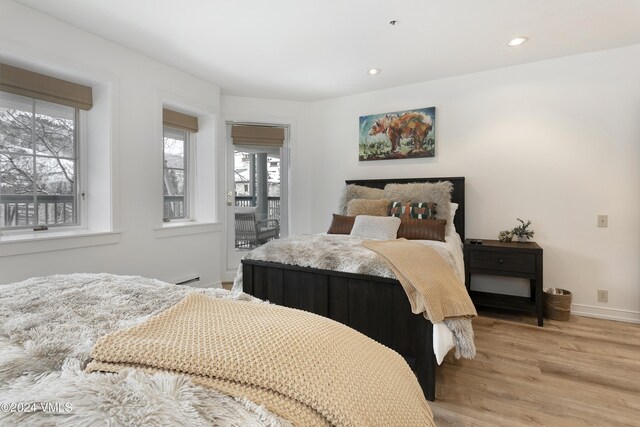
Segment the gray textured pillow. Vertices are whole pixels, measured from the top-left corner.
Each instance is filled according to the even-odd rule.
[[[451,203],[451,194],[453,190],[453,184],[448,181],[440,181],[435,183],[387,184],[384,189],[384,198],[388,200],[417,203],[424,202],[433,202],[437,204],[435,218],[447,220],[446,231],[447,235],[452,231],[453,223],[450,219]]]
[[[397,233],[401,223],[400,218],[394,217],[386,217],[374,216],[361,215],[356,216],[354,224],[350,234],[351,236],[368,239],[385,240],[395,240],[397,237]]]
[[[384,199],[384,190],[375,188],[351,184],[343,188],[343,192],[339,201],[338,209],[338,213],[342,215],[346,215],[348,202],[353,199]]]
[[[346,216],[353,216],[364,215],[375,216],[388,216],[389,212],[389,201],[384,199],[353,199],[348,202]]]

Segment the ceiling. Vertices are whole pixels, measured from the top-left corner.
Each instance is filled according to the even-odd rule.
[[[16,0],[20,3],[218,85],[224,94],[308,101],[318,100],[574,54],[640,43],[640,0],[630,0],[264,0]],[[505,42],[518,35],[529,36],[529,42],[517,48],[508,47]],[[380,68],[382,73],[373,77],[365,72],[372,67]],[[389,20],[397,20],[397,26],[390,25]]]

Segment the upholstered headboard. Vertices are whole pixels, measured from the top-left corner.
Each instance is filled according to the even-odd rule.
[[[448,181],[453,184],[453,191],[451,201],[458,204],[458,208],[454,220],[454,224],[457,232],[464,242],[465,236],[465,177],[436,177],[434,178],[407,178],[385,179],[346,180],[346,185],[353,184],[375,188],[383,188],[388,184],[392,183],[396,184],[409,183],[422,183],[429,182]]]

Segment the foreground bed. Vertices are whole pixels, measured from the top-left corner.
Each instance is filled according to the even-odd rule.
[[[434,341],[434,326],[421,315],[413,314],[406,294],[397,279],[368,274],[357,274],[327,269],[310,268],[289,263],[263,261],[246,257],[242,262],[243,291],[256,297],[289,307],[300,308],[341,322],[359,331],[398,352],[414,363],[414,369],[427,399],[433,401],[435,397],[436,359],[433,347],[440,344]],[[383,188],[388,184],[422,183],[448,181],[454,185],[450,201],[458,204],[453,223],[459,236],[464,240],[464,178],[418,178],[413,179],[359,180],[345,183],[375,188]],[[460,242],[460,238],[456,236],[455,241]]]
[[[0,287],[0,401],[5,405],[0,412],[0,425],[240,425],[290,425],[289,419],[303,425],[388,425],[387,412],[407,424],[432,425],[431,413],[410,370],[398,355],[344,326],[311,314],[263,303],[245,294],[180,287],[149,279],[127,276],[75,274],[39,278]],[[301,422],[296,408],[284,419],[252,402],[261,402],[280,413],[284,407],[263,398],[267,393],[273,399],[314,410],[309,423]],[[265,348],[257,366],[248,366],[251,345],[255,351]],[[368,364],[381,367],[354,380],[348,374],[366,369]],[[351,365],[342,365],[341,347],[346,349],[359,342],[348,351]],[[397,383],[403,397],[394,400],[388,393]],[[268,347],[271,339],[284,344],[278,354]],[[238,370],[250,373],[240,383],[234,372]],[[328,346],[334,336],[345,345]],[[359,396],[351,396],[350,391],[354,388],[364,390]],[[295,351],[296,343],[313,355]],[[242,329],[231,320],[244,319]],[[298,354],[307,360],[292,364]],[[376,400],[375,409],[366,403]],[[237,394],[238,388],[251,392]]]

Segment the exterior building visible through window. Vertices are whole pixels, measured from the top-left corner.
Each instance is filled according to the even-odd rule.
[[[164,209],[163,217],[165,220],[180,219],[185,219],[189,217],[188,206],[188,176],[189,132],[182,130],[165,126],[164,131],[163,167]]]

